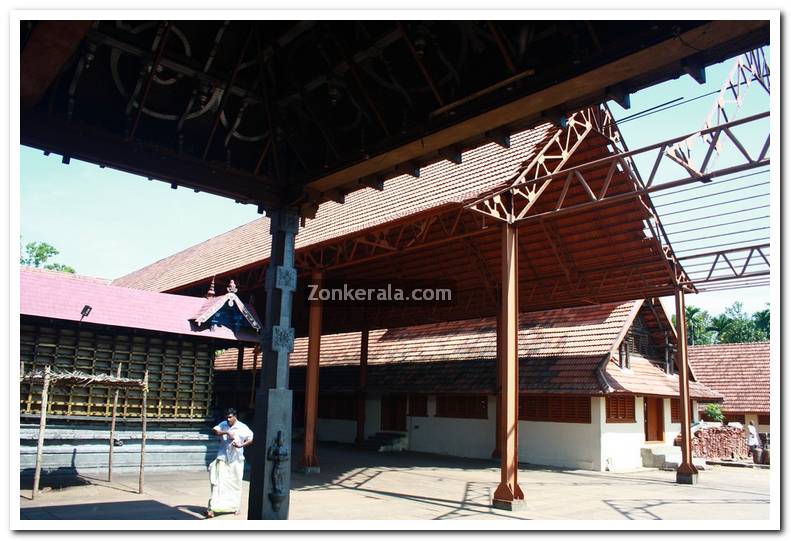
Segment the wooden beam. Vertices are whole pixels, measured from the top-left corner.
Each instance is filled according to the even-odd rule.
[[[47,418],[48,398],[48,394],[50,385],[51,367],[49,365],[45,366],[41,397],[41,407],[37,445],[36,460],[31,500],[35,500],[38,495],[43,457],[44,439]]]
[[[678,378],[681,421],[681,448],[682,458],[676,473],[676,482],[682,484],[693,484],[697,483],[698,471],[692,461],[691,436],[691,413],[689,405],[689,370],[687,344],[685,300],[685,293],[680,286],[676,292],[676,307],[677,361],[679,371]]]
[[[639,75],[664,68],[687,57],[701,49],[710,49],[753,31],[766,27],[768,21],[721,20],[708,23],[704,32],[697,28],[604,65],[577,76],[532,93],[443,129],[425,135],[404,145],[324,176],[307,184],[311,188],[323,191],[378,172],[464,141],[486,132],[517,121],[537,116],[543,111],[567,102],[574,102],[586,96],[600,95],[605,88],[621,83]]]
[[[322,326],[322,303],[313,300],[309,308],[308,353],[305,386],[305,428],[303,454],[300,466],[303,472],[307,474],[320,472],[319,462],[317,457],[316,448],[317,410],[318,405],[320,349]],[[311,276],[310,284],[318,285],[322,284],[323,274],[319,271],[314,271]]]
[[[509,510],[524,509],[524,495],[518,483],[518,393],[519,377],[518,354],[518,323],[519,313],[518,290],[518,232],[516,224],[502,224],[502,275],[499,337],[502,359],[500,366],[501,399],[503,408],[500,418],[501,481],[494,494],[493,505],[498,508]]]
[[[365,437],[365,410],[367,394],[366,390],[367,382],[368,353],[369,347],[369,330],[365,327],[361,332],[360,366],[359,373],[358,408],[356,427],[356,445],[360,446],[364,443]]]
[[[61,71],[64,65],[77,49],[94,21],[73,20],[65,21],[45,21],[37,22],[21,54],[20,65],[20,104],[23,109],[31,108],[37,104]]]

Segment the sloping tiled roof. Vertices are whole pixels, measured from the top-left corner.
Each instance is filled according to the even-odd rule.
[[[721,344],[689,347],[689,360],[699,381],[722,394],[724,398],[721,409],[731,412],[745,412],[770,413],[770,343],[766,342],[749,343]]]
[[[221,326],[199,328],[190,322],[204,305],[207,299],[139,290],[111,285],[95,279],[87,279],[67,273],[44,271],[21,266],[20,273],[20,314],[70,321],[80,321],[82,308],[87,304],[92,308],[88,316],[82,319],[83,324],[98,324],[225,340],[253,342],[257,341],[256,333],[244,328],[237,333],[230,329]]]
[[[642,301],[625,302],[527,313],[521,314],[519,343],[520,369],[520,388],[526,392],[546,392],[592,394],[615,391],[643,394],[674,395],[678,394],[677,377],[668,376],[646,360],[647,367],[633,367],[631,380],[617,375],[609,377],[610,388],[604,386],[598,372],[605,358],[609,359],[624,330],[629,327]],[[495,392],[496,322],[493,318],[483,318],[369,332],[368,388],[406,392]],[[337,391],[357,390],[361,332],[322,336],[321,345],[321,366],[334,368],[321,371],[321,389]],[[304,367],[307,362],[307,338],[298,338],[290,360],[292,371],[291,388],[300,388],[304,380]],[[215,370],[233,370],[237,367],[238,352],[235,348],[216,357]],[[692,384],[692,397],[718,397],[703,386]],[[249,348],[244,351],[243,368],[252,369],[253,349]]]
[[[660,367],[646,359],[635,355],[630,355],[630,369],[624,370],[619,368],[615,359],[611,359],[607,364],[604,372],[605,380],[614,392],[621,392],[638,395],[679,396],[679,379],[677,374],[669,375]],[[718,401],[722,400],[722,395],[714,390],[699,382],[691,380],[689,384],[692,399]]]
[[[447,161],[440,161],[422,168],[418,179],[405,174],[388,180],[382,193],[371,189],[358,190],[346,196],[344,204],[329,202],[322,204],[315,218],[308,221],[296,237],[296,250],[445,205],[461,202],[501,184],[514,175],[522,164],[536,154],[554,131],[549,123],[511,135],[511,147],[507,149],[493,143],[464,152],[462,163],[457,165]],[[198,244],[115,280],[114,285],[157,291],[167,291],[197,282],[203,279],[259,263],[269,257],[270,246],[269,219],[264,217]]]

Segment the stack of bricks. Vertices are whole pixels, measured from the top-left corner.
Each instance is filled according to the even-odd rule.
[[[742,428],[730,426],[707,426],[699,429],[693,436],[691,444],[694,457],[699,457],[709,459],[746,459],[750,456],[747,444],[746,431]],[[680,445],[680,434],[676,439],[676,445]]]

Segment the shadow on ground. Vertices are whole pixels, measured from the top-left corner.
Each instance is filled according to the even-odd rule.
[[[199,514],[200,510],[194,506],[184,506],[172,507],[154,500],[132,500],[128,501],[71,505],[60,505],[26,508],[21,509],[20,516],[21,520],[138,520],[142,519],[151,520],[189,520],[200,519]]]

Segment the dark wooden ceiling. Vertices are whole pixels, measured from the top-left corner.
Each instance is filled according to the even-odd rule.
[[[263,206],[295,204],[306,214],[321,200],[339,200],[360,186],[375,185],[406,171],[418,174],[420,166],[548,118],[560,118],[566,111],[611,97],[623,100],[631,91],[687,73],[698,76],[704,66],[769,42],[767,21],[98,21],[23,21],[21,31],[21,141],[25,145],[179,185]]]

